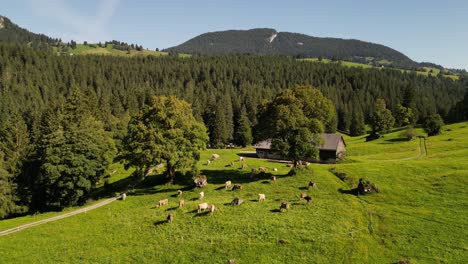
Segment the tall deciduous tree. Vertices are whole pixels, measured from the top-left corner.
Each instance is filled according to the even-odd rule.
[[[442,128],[444,124],[443,120],[439,114],[434,114],[430,116],[429,116],[426,121],[425,124],[424,129],[428,135],[429,136],[434,136],[440,134],[442,130]]]
[[[145,175],[151,167],[161,164],[165,164],[167,173],[172,183],[175,178],[175,173],[177,169],[189,168],[193,167],[200,157],[200,150],[205,149],[208,139],[206,128],[203,123],[197,121],[194,117],[190,106],[187,102],[180,100],[173,96],[169,97],[162,96],[158,97],[153,97],[151,105],[143,108],[139,113],[132,117],[128,127],[128,133],[123,142],[124,156],[126,160],[126,166],[135,166],[141,175]]]
[[[330,126],[335,118],[335,112],[331,101],[323,96],[320,92],[310,87],[298,87],[292,90],[287,89],[276,96],[273,101],[266,104],[259,110],[258,126],[255,128],[258,134],[256,138],[263,139],[272,138],[272,149],[280,155],[293,161],[296,167],[299,160],[318,158],[318,149],[315,147],[320,144],[321,140],[319,134],[324,131],[324,123]]]
[[[373,134],[387,133],[394,126],[395,120],[390,110],[386,108],[386,105],[385,100],[379,98],[378,100],[377,98],[375,105],[375,109],[373,113],[371,118],[371,122],[372,130]]]

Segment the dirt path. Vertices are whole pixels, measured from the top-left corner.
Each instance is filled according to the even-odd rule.
[[[111,198],[93,205],[82,208],[74,211],[53,217],[34,222],[27,224],[22,225],[2,231],[0,231],[0,237],[3,236],[22,230],[39,225],[47,223],[66,218],[73,216],[78,214],[85,213],[94,209],[104,206],[117,200],[121,198],[121,194],[119,196]]]

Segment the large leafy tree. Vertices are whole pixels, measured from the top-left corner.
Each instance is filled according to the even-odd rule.
[[[109,134],[104,129],[102,122],[96,120],[90,113],[85,97],[76,89],[68,98],[64,106],[46,113],[41,128],[41,136],[39,141],[38,152],[40,167],[40,172],[37,180],[38,192],[37,196],[41,201],[40,206],[61,208],[78,204],[84,202],[90,192],[105,173],[115,154],[114,144]]]
[[[172,183],[175,178],[175,173],[177,169],[190,168],[194,166],[200,157],[200,150],[204,149],[208,141],[208,137],[206,129],[203,123],[197,121],[193,116],[190,104],[173,96],[169,97],[161,96],[159,97],[153,97],[151,105],[145,107],[131,119],[128,128],[128,133],[123,142],[124,155],[127,166],[135,166],[141,175],[145,175],[151,167],[160,164],[165,164],[167,173]]]
[[[394,126],[395,120],[390,110],[386,108],[386,103],[384,99],[378,99],[376,100],[375,105],[375,110],[372,115],[371,119],[371,123],[372,129],[373,134],[377,134],[386,133]]]
[[[434,136],[439,134],[442,132],[442,128],[444,124],[443,120],[439,114],[433,114],[427,118],[424,126],[424,130],[428,133],[428,136]]]
[[[272,149],[279,154],[293,161],[296,167],[299,160],[318,158],[318,149],[315,147],[321,143],[319,134],[324,131],[324,126],[328,126],[329,130],[333,130],[333,124],[336,125],[335,118],[335,111],[330,100],[326,98],[318,91],[310,87],[298,87],[294,89],[287,89],[280,93],[270,102],[262,106],[260,110],[258,119],[259,123],[256,127],[257,139],[272,138]]]

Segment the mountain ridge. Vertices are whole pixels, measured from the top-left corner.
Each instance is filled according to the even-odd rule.
[[[167,49],[164,51],[193,54],[214,55],[242,54],[273,55],[279,55],[292,56],[304,58],[311,57],[322,57],[332,59],[337,59],[372,64],[376,66],[391,66],[408,68],[417,67],[418,63],[412,60],[404,54],[396,50],[381,44],[363,41],[355,39],[346,39],[327,37],[316,37],[299,33],[285,32],[281,32],[271,28],[256,28],[245,30],[231,30],[208,32],[197,36],[179,45]]]

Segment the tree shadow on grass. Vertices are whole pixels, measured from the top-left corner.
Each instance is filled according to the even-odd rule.
[[[104,198],[114,197],[117,193],[124,192],[128,191],[129,186],[135,185],[138,181],[140,179],[134,175],[130,175],[130,176],[109,184],[105,184],[102,186],[95,189],[89,196],[89,198],[96,200]]]
[[[174,207],[167,208],[165,211],[167,212],[168,211],[173,211],[178,209],[179,207],[178,206],[174,206]]]
[[[410,141],[406,138],[391,138],[393,139],[388,139],[384,141],[391,142],[403,142]]]
[[[157,226],[166,224],[169,222],[166,220],[160,220],[162,221],[158,221],[154,222],[154,225]]]
[[[193,216],[194,217],[204,217],[212,214],[211,213],[210,211],[206,211],[204,212],[198,213]]]
[[[348,194],[352,195],[357,196],[358,192],[358,189],[356,188],[348,190],[345,190],[341,188],[337,190],[339,191],[339,192],[343,194]]]
[[[206,175],[208,180],[208,184],[216,184],[223,185],[222,188],[224,188],[225,182],[229,180],[237,184],[249,183],[261,180],[266,181],[269,183],[271,178],[273,174],[265,172],[254,173],[251,178],[251,171],[229,170],[202,170],[200,174]],[[275,175],[278,179],[289,175]]]

